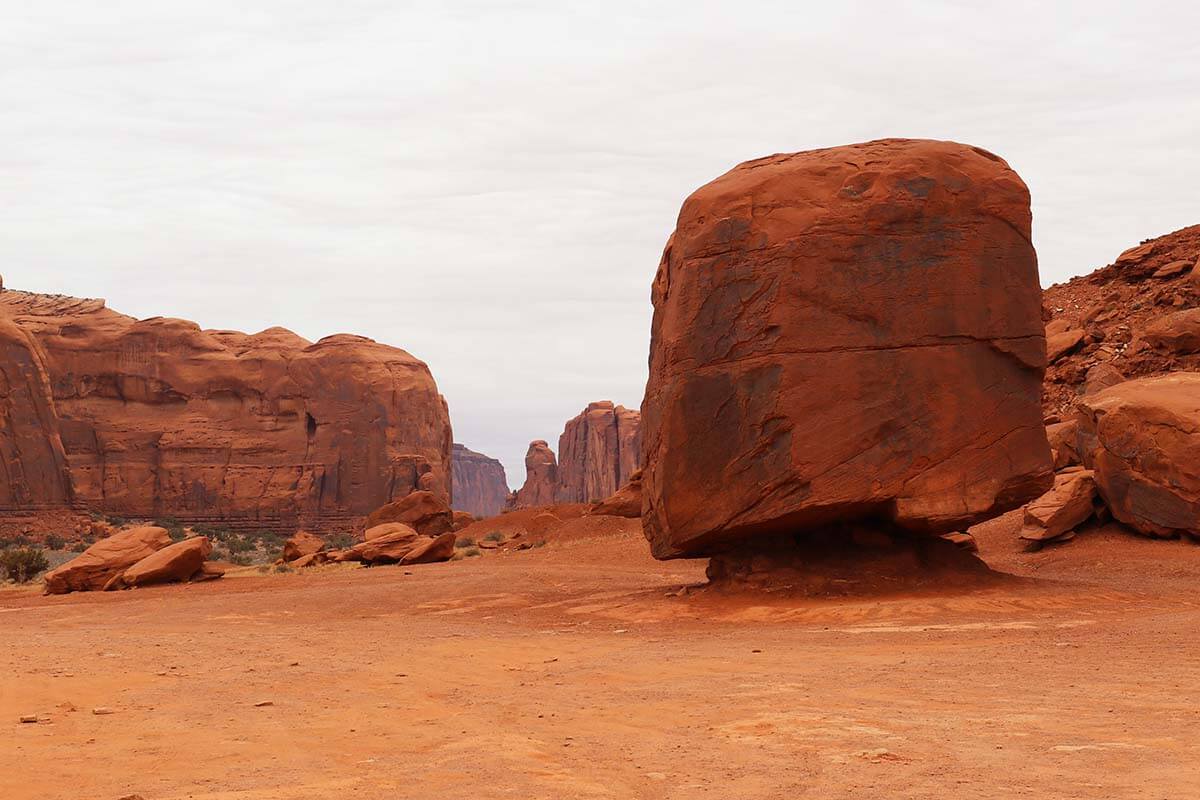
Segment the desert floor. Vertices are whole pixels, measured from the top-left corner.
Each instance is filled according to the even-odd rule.
[[[703,562],[654,562],[636,532],[561,542],[534,550],[420,567],[322,568],[306,574],[233,576],[213,583],[44,599],[30,589],[0,590],[0,799],[114,800],[135,793],[148,800],[350,798],[1200,798],[1200,547],[1098,531],[1041,554],[1019,552],[1010,515],[977,531],[984,556],[995,568],[1020,576],[970,592],[804,600],[679,589],[703,583]]]

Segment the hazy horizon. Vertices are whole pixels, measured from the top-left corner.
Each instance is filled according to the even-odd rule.
[[[0,237],[0,269],[9,288],[105,298],[114,309],[138,317],[181,316],[213,329],[289,328],[311,340],[347,331],[400,347],[427,362],[449,403],[456,441],[503,461],[514,489],[521,484],[527,442],[545,438],[555,448],[564,423],[595,399],[639,407],[646,375],[651,279],[681,203],[692,190],[749,158],[894,136],[953,139],[1002,155],[1030,186],[1043,286],[1089,272],[1140,241],[1200,222],[1195,195],[1200,127],[1200,9],[1183,2],[1010,4],[915,2],[873,10],[777,2],[580,5],[540,2],[403,3],[355,0],[318,8],[272,0],[255,3],[46,0],[35,7],[0,0],[0,145],[7,235]]]

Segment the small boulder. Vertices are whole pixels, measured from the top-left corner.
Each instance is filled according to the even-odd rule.
[[[1192,268],[1192,262],[1184,260],[1178,260],[1169,263],[1157,269],[1152,275],[1153,278],[1164,278],[1177,276]]]
[[[1059,470],[1072,465],[1078,465],[1080,461],[1075,442],[1077,433],[1077,421],[1073,419],[1048,425],[1046,429],[1047,437],[1051,450],[1054,469]]]
[[[1047,362],[1051,364],[1078,348],[1084,341],[1086,337],[1085,331],[1078,329],[1071,329],[1067,327],[1065,321],[1057,321],[1046,327],[1046,342]]]
[[[1149,323],[1141,333],[1141,339],[1157,349],[1169,351],[1178,354],[1187,354],[1200,352],[1200,308],[1193,308],[1168,314]]]
[[[190,581],[201,570],[212,550],[211,544],[207,537],[197,536],[172,544],[147,556],[108,582],[104,589],[109,590],[159,584]]]
[[[1113,365],[1106,363],[1101,363],[1092,367],[1087,371],[1083,388],[1083,394],[1092,394],[1125,381],[1126,379],[1123,373]]]
[[[631,518],[640,518],[642,508],[642,474],[640,470],[632,475],[629,482],[610,497],[596,504],[587,512],[589,516],[598,515]]]
[[[385,564],[398,562],[419,543],[420,535],[409,526],[396,523],[394,528],[389,532],[359,544],[350,549],[357,553],[361,561],[368,564]]]
[[[283,562],[292,562],[304,557],[324,551],[327,543],[320,537],[305,531],[299,531],[284,542],[282,556]]]
[[[46,574],[45,579],[45,594],[62,594],[74,591],[94,591],[103,589],[112,579],[150,555],[173,544],[165,528],[153,526],[141,526],[121,531],[95,543],[74,559]]]
[[[454,523],[453,512],[441,497],[429,491],[417,491],[378,509],[368,516],[366,526],[369,529],[388,522],[396,522],[408,525],[422,535],[436,536],[453,530]]]
[[[1024,524],[1019,537],[1030,541],[1045,542],[1055,540],[1070,532],[1093,515],[1096,490],[1093,471],[1072,467],[1056,475],[1054,488],[1025,507]]]
[[[1200,373],[1179,372],[1163,376],[1130,380],[1080,400],[1078,445],[1084,464],[1095,472],[1096,487],[1116,519],[1149,536],[1171,538],[1183,532],[1200,538],[1200,403]]]
[[[402,565],[440,562],[450,560],[454,553],[456,537],[453,532],[448,532],[439,536],[421,541],[406,554],[400,561]]]

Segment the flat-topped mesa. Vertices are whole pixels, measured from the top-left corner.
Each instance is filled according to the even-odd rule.
[[[649,379],[643,406],[643,523],[654,554],[660,558],[710,555],[807,532],[851,530],[862,521],[911,536],[956,531],[1042,495],[1053,482],[1039,402],[1046,351],[1028,189],[1003,160],[983,150],[947,141],[886,140],[749,161],[696,191],[686,200],[653,284],[653,316]]]
[[[313,344],[282,327],[251,335],[230,331],[206,331],[190,321],[167,318],[137,320],[106,308],[104,302],[6,291],[0,295],[0,371],[5,379],[0,400],[0,511],[70,506],[135,518],[175,517],[183,521],[283,530],[345,528],[381,505],[421,488],[449,497],[451,433],[447,408],[426,365],[404,351],[359,336],[335,335]]]
[[[510,499],[509,507],[515,509],[550,505],[554,504],[559,480],[557,459],[545,440],[535,440],[530,443],[525,459],[526,479],[522,487],[515,492]]]
[[[510,495],[505,470],[500,461],[469,449],[465,445],[454,443],[452,453],[453,509],[466,512],[477,517],[490,517],[502,512]]]
[[[559,503],[577,503],[598,502],[611,496],[627,483],[639,467],[641,443],[640,436],[641,414],[609,401],[592,402],[579,415],[567,422],[559,441],[559,484],[556,498]]]

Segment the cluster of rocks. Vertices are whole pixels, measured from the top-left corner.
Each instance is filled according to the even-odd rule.
[[[384,564],[423,564],[450,560],[454,554],[457,531],[475,521],[474,516],[450,509],[439,496],[431,492],[416,492],[377,509],[368,516],[362,541],[346,549],[330,550],[323,538],[304,531],[298,532],[285,542],[280,562],[296,568],[308,567],[326,563],[359,562],[370,566]]]
[[[199,536],[173,543],[166,529],[154,526],[140,526],[116,532],[92,545],[77,557],[46,574],[44,580],[46,594],[63,594],[75,591],[106,591],[157,584],[206,580],[220,577],[225,573],[206,560],[213,550],[207,537]]]
[[[660,558],[714,556],[718,575],[744,573],[738,566],[807,551],[813,543],[849,538],[864,526],[911,553],[934,547],[953,558],[973,559],[967,549],[924,541],[956,532],[1037,498],[1053,485],[1053,471],[1039,402],[1046,354],[1028,188],[1003,160],[981,149],[948,142],[887,140],[763,159],[739,165],[686,199],[654,280],[650,373],[643,405],[642,520],[653,554]]]
[[[1038,546],[1073,538],[1075,529],[1095,516],[1111,516],[1138,533],[1157,538],[1200,537],[1200,373],[1180,372],[1161,376],[1131,380],[1082,395],[1069,419],[1052,423],[1047,430],[1058,472],[1053,490],[1027,506],[1021,536]]]
[[[1130,379],[1180,372],[1200,372],[1200,224],[1152,239],[1122,253],[1110,266],[1046,289],[1043,300],[1049,365],[1045,380],[1043,401],[1045,413],[1066,419],[1072,415],[1078,397]]]

